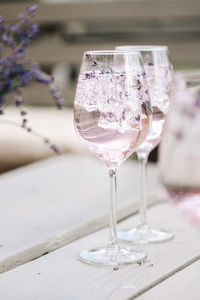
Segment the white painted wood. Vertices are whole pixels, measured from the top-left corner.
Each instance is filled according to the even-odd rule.
[[[150,209],[150,222],[155,225],[162,224],[162,226],[174,232],[176,236],[174,240],[164,243],[146,246],[149,256],[148,261],[141,266],[136,264],[121,267],[118,271],[114,271],[110,268],[106,267],[98,267],[85,264],[78,260],[78,253],[84,249],[105,244],[108,229],[104,229],[82,238],[64,247],[31,262],[0,275],[0,286],[1,298],[4,300],[67,300],[103,300],[116,300],[134,299],[137,295],[153,286],[171,275],[178,270],[200,258],[199,250],[200,246],[199,232],[192,226],[187,223],[177,214],[175,209],[168,204],[160,204]],[[120,224],[121,229],[133,224],[133,216]],[[156,297],[152,299],[171,299],[166,296],[162,298]],[[194,282],[194,286],[198,284],[198,277]],[[185,298],[178,298],[175,300],[181,300]],[[184,295],[184,283],[182,287]]]
[[[19,111],[17,111],[15,107],[8,107],[5,112],[5,114],[1,116],[0,121],[0,171],[4,171],[16,167],[51,156],[56,155],[44,142],[42,136],[50,139],[52,143],[56,144],[60,149],[64,153],[83,154],[92,155],[90,151],[85,147],[78,137],[74,129],[73,120],[73,109],[64,109],[60,111],[54,107],[29,107],[27,108],[29,124],[33,131],[39,133],[42,137],[36,136],[32,133],[28,133],[20,127],[22,120]],[[48,96],[49,104],[51,100]],[[34,90],[39,88],[35,86]],[[40,88],[38,93],[41,93]]]
[[[136,30],[136,35],[133,29],[133,37],[130,42],[130,37],[125,34],[123,40],[119,38],[119,42],[125,44],[133,43],[138,44],[144,43],[167,44],[170,50],[170,54],[174,62],[180,66],[197,67],[199,59],[199,50],[200,46],[197,34],[199,25],[198,20],[200,12],[200,4],[199,0],[176,0],[170,1],[162,0],[130,1],[131,0],[115,3],[108,1],[98,1],[94,3],[86,1],[83,3],[74,3],[56,4],[50,5],[40,4],[35,20],[35,22],[57,24],[63,28],[68,28],[70,22],[77,22],[85,29],[93,24],[101,27],[102,23],[111,24],[122,24],[122,30],[125,24],[130,24],[129,26]],[[80,42],[64,41],[58,31],[58,33],[46,35],[36,41],[31,47],[27,49],[27,56],[40,63],[51,65],[62,61],[79,66],[84,49],[113,49],[118,43],[110,41],[88,42]],[[15,21],[20,11],[24,11],[25,3],[5,3],[0,5],[0,14],[8,21]],[[180,39],[176,39],[173,35],[176,31],[180,31]],[[196,31],[192,39],[190,36],[190,30]],[[189,18],[196,20],[196,22],[189,25]],[[185,29],[185,38],[181,37]],[[158,32],[155,28],[159,28]]]
[[[162,282],[142,295],[137,298],[137,300],[149,300],[162,299],[166,299],[175,300],[199,300],[200,296],[200,287],[199,283],[200,279],[200,262],[199,260],[186,268],[176,273],[168,279]]]
[[[103,49],[114,49],[118,43],[110,41],[92,43],[88,43],[66,44],[57,36],[55,35],[50,37],[44,37],[42,41],[39,41],[32,45],[27,51],[28,57],[31,57],[38,62],[41,63],[53,64],[61,61],[65,61],[72,64],[80,65],[82,59],[83,53],[86,49],[92,49],[96,50]],[[200,42],[192,42],[188,43],[187,41],[178,44],[173,41],[169,41],[167,44],[170,50],[170,54],[172,55],[173,61],[180,65],[190,64],[194,67],[197,62],[199,58]],[[44,51],[45,48],[46,50],[51,42],[51,48],[47,56]],[[147,44],[151,42],[152,38],[147,36]],[[157,41],[158,43],[163,44],[161,37]],[[128,44],[129,40],[125,40],[123,44]],[[190,55],[187,54],[190,53]]]
[[[84,157],[70,155],[66,155],[46,160],[8,173],[0,177],[0,188],[1,192],[0,203],[0,218],[1,222],[0,231],[0,271],[3,272],[18,265],[40,256],[45,253],[62,246],[78,238],[105,226],[108,222],[108,206],[109,202],[108,181],[108,173],[104,164],[99,162],[95,157],[91,159]],[[139,189],[138,167],[136,162],[129,160],[122,165],[119,170],[119,179],[118,183],[119,197],[119,218],[123,218],[136,211]],[[156,167],[150,166],[150,173],[149,184],[151,188],[148,193],[152,195],[149,202],[156,202],[155,194],[157,183],[157,172]]]
[[[124,19],[135,19],[148,18],[153,18],[161,20],[165,19],[167,17],[189,17],[199,16],[199,0],[175,0],[167,1],[151,0],[149,1],[124,1],[123,3],[120,1],[85,1],[81,3],[68,3],[62,4],[58,3],[50,5],[46,4],[40,4],[35,20],[45,22],[50,22],[74,20],[88,20],[92,21],[103,20],[116,20],[116,18],[120,21]],[[1,5],[1,13],[6,19],[11,20],[16,19],[17,13],[24,11],[24,3],[6,3]]]

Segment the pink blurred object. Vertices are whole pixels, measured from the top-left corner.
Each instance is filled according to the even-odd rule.
[[[196,74],[194,75],[186,75],[178,76],[176,82],[176,86],[173,97],[173,106],[167,122],[167,127],[160,150],[160,168],[161,182],[166,192],[168,198],[174,202],[179,210],[190,220],[200,226],[200,74]]]

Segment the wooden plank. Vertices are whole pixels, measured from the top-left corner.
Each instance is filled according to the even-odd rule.
[[[113,27],[117,20],[118,24],[129,24],[127,28],[122,25],[124,32],[118,29],[118,36],[113,35],[112,38],[99,40],[87,41],[86,35],[86,40],[77,38],[66,41],[62,38],[65,29],[59,30],[54,35],[50,32],[49,36],[43,34],[40,39],[39,38],[27,50],[27,56],[40,63],[52,65],[63,61],[72,64],[79,65],[81,61],[83,51],[87,49],[112,49],[119,44],[168,44],[170,47],[172,59],[178,67],[181,65],[192,67],[199,66],[199,50],[200,46],[198,36],[200,5],[198,0],[183,1],[179,0],[173,1],[150,0],[148,1],[123,1],[123,3],[107,2],[100,3],[96,2],[55,4],[40,4],[38,12],[35,21],[41,23],[52,23],[60,28],[70,28],[74,24],[81,28],[87,34],[87,26],[93,27],[99,23],[99,28],[103,28],[105,23]],[[7,21],[14,21],[18,15],[19,11],[24,10],[24,4],[15,4],[0,4],[0,13]],[[126,36],[127,32],[130,35]]]
[[[0,152],[0,172],[17,167],[42,159],[55,155],[55,153],[45,144],[42,137],[47,138],[51,140],[51,142],[57,145],[63,153],[71,153],[80,155],[85,154],[92,156],[91,152],[86,148],[78,137],[74,129],[73,120],[73,109],[65,109],[59,110],[54,107],[26,107],[26,111],[28,112],[28,117],[29,125],[34,131],[39,133],[42,136],[41,138],[30,133],[28,133],[24,130],[15,124],[21,124],[22,120],[20,112],[16,110],[16,107],[7,107],[5,113],[5,114],[1,116],[0,123],[0,139],[1,143]],[[34,86],[37,91],[34,95],[40,97],[39,92],[42,91]],[[30,98],[26,93],[27,97],[25,95],[24,99]],[[48,100],[51,101],[51,100],[48,96]],[[62,129],[66,128],[66,130]]]
[[[103,163],[100,163],[96,158],[91,159],[71,155],[54,158],[25,167],[15,171],[10,172],[0,177],[0,188],[2,197],[0,199],[0,217],[1,221],[0,232],[0,272],[3,272],[18,265],[40,256],[45,253],[60,247],[80,237],[105,226],[108,222],[108,173]],[[119,218],[121,219],[137,210],[137,203],[139,190],[138,177],[138,167],[136,162],[132,161],[128,161],[119,169]],[[151,203],[156,202],[155,192],[157,184],[157,170],[155,166],[150,166],[151,175],[149,179],[149,185],[151,189],[149,192]]]
[[[192,264],[179,272],[176,272],[174,275],[167,279],[137,298],[137,300],[146,300],[165,299],[167,294],[167,298],[171,300],[199,300],[200,290],[199,279],[200,281],[200,260]]]
[[[198,0],[182,1],[179,0],[175,1],[164,1],[156,0],[146,1],[143,0],[139,1],[123,1],[123,3],[119,2],[98,2],[86,1],[81,3],[77,2],[76,3],[54,4],[40,4],[38,12],[35,21],[52,22],[71,20],[98,20],[96,19],[104,20],[109,19],[109,20],[118,18],[119,20],[130,18],[152,17],[160,19],[166,17],[188,17],[199,16],[200,13]],[[0,9],[1,14],[8,20],[15,20],[18,13],[24,10],[24,4],[17,4],[12,3],[8,4],[1,4]]]
[[[25,100],[25,104],[27,105],[40,106],[52,106],[52,100],[47,87],[47,89],[43,86],[39,85],[36,83],[29,86],[27,86],[25,90],[24,88],[23,96]],[[75,97],[76,85],[71,82],[66,82],[66,88],[65,86],[62,90],[65,105],[68,109],[69,107],[73,107],[74,99]]]
[[[149,34],[145,39],[139,38],[134,38],[131,43],[128,39],[118,42],[102,41],[94,43],[91,42],[87,43],[66,43],[61,39],[57,36],[48,36],[42,40],[39,40],[30,47],[27,51],[27,57],[31,57],[35,61],[40,63],[52,65],[58,63],[63,62],[71,64],[77,67],[77,71],[82,60],[83,52],[86,50],[97,50],[101,49],[103,50],[114,49],[118,45],[124,45],[132,43],[135,45],[143,43],[146,44],[150,43],[163,44],[167,44],[169,48],[170,52],[170,56],[172,60],[175,64],[177,66],[181,64],[187,66],[193,66],[197,65],[199,68],[198,62],[200,58],[200,45],[199,41],[190,41],[188,44],[188,41],[181,42],[179,39],[179,42],[168,39],[163,39],[161,34],[160,38],[156,37],[155,39]],[[48,55],[46,55],[45,49],[47,49],[49,44],[51,44],[51,47],[48,52]],[[188,55],[189,52],[192,55]]]
[[[88,236],[80,239],[62,248],[33,261],[0,275],[0,289],[2,298],[5,300],[19,299],[40,300],[66,299],[75,300],[84,299],[101,300],[103,299],[116,300],[134,299],[142,291],[148,289],[173,274],[180,269],[200,258],[199,249],[200,245],[199,234],[194,227],[186,223],[169,204],[161,204],[150,209],[150,221],[155,225],[161,225],[175,233],[175,239],[169,242],[151,245],[145,247],[149,254],[148,261],[141,266],[135,264],[121,267],[117,272],[108,267],[98,267],[89,265],[82,263],[78,260],[78,254],[84,249],[104,244],[107,236],[107,229],[103,229]],[[119,225],[121,229],[134,224],[135,218],[130,218]],[[194,286],[199,283],[198,278],[194,282]],[[163,299],[168,299],[167,293]],[[153,299],[161,299],[157,297]]]

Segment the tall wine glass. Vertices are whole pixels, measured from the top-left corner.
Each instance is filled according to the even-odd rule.
[[[147,211],[146,188],[146,170],[149,153],[160,143],[164,130],[166,117],[169,111],[170,101],[170,95],[173,85],[173,69],[172,65],[169,61],[168,54],[168,48],[165,46],[120,46],[115,49],[130,51],[138,51],[141,53],[144,63],[145,73],[151,98],[153,110],[153,119],[151,129],[144,142],[138,147],[136,151],[139,163],[140,169],[141,184],[139,216],[140,218],[138,225],[134,228],[127,230],[118,233],[118,237],[122,240],[144,244],[164,241],[173,238],[173,234],[172,233],[152,228],[148,225],[146,213]]]
[[[116,213],[116,204],[117,188],[116,183],[117,169],[135,150],[143,141],[148,133],[151,122],[151,105],[149,96],[146,87],[145,78],[141,77],[144,72],[141,58],[138,53],[129,53],[114,51],[88,51],[84,53],[75,96],[74,107],[74,122],[76,131],[78,135],[85,144],[92,152],[105,163],[108,169],[110,181],[110,218],[109,241],[106,247],[82,251],[80,255],[81,260],[87,263],[109,265],[116,269],[119,264],[131,263],[143,260],[147,255],[143,253],[132,249],[119,246],[117,238],[116,227],[117,220]]]
[[[180,212],[189,220],[196,225],[200,227],[200,72],[196,72],[192,73],[179,75],[176,80],[176,88],[173,97],[173,109],[170,113],[167,122],[167,127],[159,153],[159,170],[161,182],[165,192],[166,199],[172,200]]]

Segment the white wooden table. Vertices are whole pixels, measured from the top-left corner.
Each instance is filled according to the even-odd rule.
[[[117,272],[108,267],[98,267],[85,264],[78,260],[78,255],[81,250],[106,243],[108,234],[107,224],[108,214],[108,176],[105,166],[95,159],[83,158],[76,156],[62,156],[43,161],[8,173],[0,177],[0,221],[0,300],[96,300],[119,299],[158,300],[162,299],[179,300],[200,300],[200,246],[199,231],[182,219],[170,204],[158,201],[155,192],[158,184],[157,169],[154,165],[149,165],[149,185],[148,200],[151,207],[148,214],[149,220],[152,225],[175,232],[175,238],[171,241],[163,243],[145,246],[148,256],[147,260],[143,265],[133,264],[121,267]],[[124,228],[132,226],[137,223],[137,203],[139,190],[137,162],[129,160],[120,167],[118,179],[118,206],[119,228]]]

